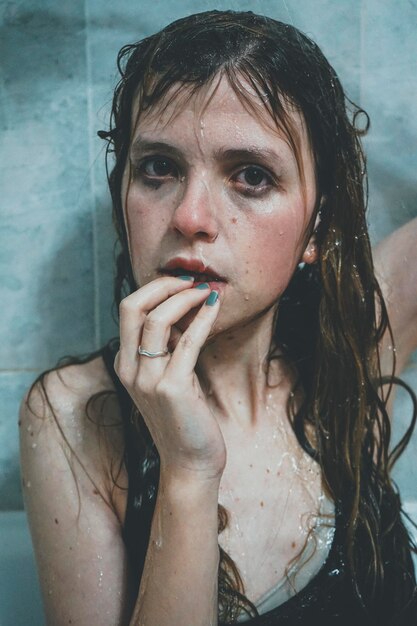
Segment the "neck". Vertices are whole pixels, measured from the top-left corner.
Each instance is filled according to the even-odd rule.
[[[196,372],[209,404],[223,428],[238,426],[250,432],[258,429],[268,418],[268,409],[275,409],[270,413],[277,416],[277,409],[285,405],[293,382],[293,373],[284,358],[276,358],[269,362],[268,355],[271,349],[272,338],[273,311],[270,310],[266,315],[241,327],[218,333],[215,337],[208,341],[201,353],[196,368]],[[274,349],[274,356],[280,355],[280,350]]]

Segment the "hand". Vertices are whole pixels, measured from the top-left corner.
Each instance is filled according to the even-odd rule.
[[[115,370],[143,417],[159,452],[162,471],[168,470],[170,475],[187,476],[203,480],[215,478],[219,480],[226,463],[226,450],[224,440],[216,419],[209,407],[194,369],[200,352],[218,315],[219,300],[212,307],[204,304],[209,294],[209,289],[192,289],[193,282],[175,277],[161,277],[145,285],[122,301],[120,307],[120,348],[115,360]],[[172,326],[191,310],[200,305],[200,309],[183,334]],[[176,346],[172,353],[162,357],[152,358],[138,355],[138,346],[153,352],[163,350],[170,342]]]

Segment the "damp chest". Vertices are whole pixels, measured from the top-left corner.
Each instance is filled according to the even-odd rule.
[[[256,604],[272,589],[282,586],[282,591],[277,591],[276,602],[285,601],[294,591],[288,583],[288,574],[296,572],[295,579],[299,579],[293,589],[302,588],[319,571],[329,552],[334,529],[333,505],[323,493],[320,469],[312,460],[300,454],[296,459],[290,455],[278,462],[266,464],[246,462],[247,467],[232,467],[226,471],[220,486],[219,502],[227,511],[229,525],[219,534],[219,544],[237,566],[245,587],[245,595]],[[302,566],[305,554],[310,554],[309,567]],[[323,528],[323,512],[328,518],[327,528]],[[297,575],[297,562],[301,572]]]

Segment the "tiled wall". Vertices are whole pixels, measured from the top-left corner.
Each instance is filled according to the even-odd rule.
[[[64,354],[81,354],[95,349],[117,331],[111,318],[113,237],[110,216],[110,203],[105,184],[102,143],[96,138],[96,129],[106,127],[112,89],[116,79],[115,58],[121,45],[141,38],[184,14],[215,8],[249,9],[295,24],[319,43],[340,75],[351,97],[371,113],[372,130],[366,144],[369,156],[371,228],[375,241],[417,213],[417,3],[389,0],[260,0],[223,2],[154,0],[121,0],[111,3],[104,0],[20,0],[0,2],[1,124],[1,179],[0,286],[1,292],[0,363],[0,508],[13,509],[22,507],[19,482],[16,414],[21,396],[32,379]],[[417,437],[397,472],[406,499],[415,501]],[[406,376],[417,390],[417,371],[411,367]]]

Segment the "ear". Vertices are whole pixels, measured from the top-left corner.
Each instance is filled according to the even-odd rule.
[[[302,263],[312,264],[318,261],[318,248],[316,238],[316,231],[318,226],[320,222],[320,211],[318,211],[315,221],[312,234],[305,249],[301,259]]]
[[[315,235],[313,234],[308,243],[302,256],[301,261],[307,264],[312,264],[316,262],[318,258],[318,251],[317,244],[315,240]]]

